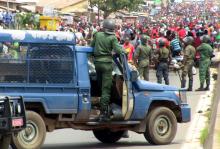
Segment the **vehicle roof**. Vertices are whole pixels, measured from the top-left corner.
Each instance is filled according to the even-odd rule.
[[[51,31],[43,31],[25,30],[0,30],[0,42],[15,42],[26,43],[30,43],[53,44],[62,44],[75,45],[76,43],[76,37],[74,33],[67,32]]]

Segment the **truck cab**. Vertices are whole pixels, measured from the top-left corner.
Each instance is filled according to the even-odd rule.
[[[27,126],[25,130],[12,137],[12,145],[19,149],[40,148],[44,142],[46,136],[46,132],[51,132],[56,129],[70,128],[84,130],[91,130],[96,138],[103,143],[113,143],[119,141],[125,131],[133,131],[144,135],[146,139],[149,143],[158,145],[169,144],[174,139],[177,128],[177,123],[182,123],[189,122],[191,117],[190,108],[187,102],[185,91],[176,87],[149,82],[139,79],[137,71],[127,63],[126,55],[114,56],[114,72],[112,73],[113,81],[111,96],[111,122],[101,122],[96,119],[99,117],[100,111],[98,105],[101,94],[101,88],[97,81],[97,78],[91,55],[94,50],[90,47],[84,47],[76,46],[76,38],[73,33],[46,31],[15,31],[4,30],[0,32],[2,36],[0,40],[2,47],[0,57],[0,93],[9,96],[14,96],[21,95],[24,99],[25,106],[27,111]]]

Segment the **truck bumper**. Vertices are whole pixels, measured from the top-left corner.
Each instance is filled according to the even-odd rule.
[[[189,122],[191,119],[191,109],[189,105],[187,104],[181,104],[181,118],[182,116],[181,121],[182,123]]]

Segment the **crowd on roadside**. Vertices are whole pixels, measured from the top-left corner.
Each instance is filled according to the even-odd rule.
[[[174,33],[176,38],[180,40],[180,41],[188,34],[196,38],[203,35],[203,34],[207,34],[211,36],[212,41],[216,46],[220,39],[220,16],[217,10],[214,12],[215,5],[208,3],[206,5],[197,3],[174,3],[167,7],[161,8],[160,12],[156,15],[147,17],[145,21],[132,23],[127,23],[125,22],[118,25],[115,31],[117,37],[120,42],[123,43],[126,36],[129,34],[131,42],[135,45],[139,38],[141,34],[145,34],[149,36],[153,42],[157,38],[164,36],[170,41],[174,38]],[[103,27],[98,23],[93,23],[85,21],[74,22],[72,25],[65,25],[61,24],[58,30],[63,31],[68,31],[75,32],[80,45],[81,44],[84,45],[89,44],[93,34],[98,31]],[[151,7],[153,8],[148,10],[149,12],[155,8]]]
[[[184,57],[186,53],[186,47],[190,45],[190,48],[196,49],[195,52],[195,59],[193,54],[192,57],[194,58],[190,61],[193,61],[193,65],[191,65],[189,70],[187,65],[182,67],[187,69],[185,71],[185,74],[182,74],[181,78],[185,78],[188,72],[191,72],[189,75],[191,81],[188,90],[192,91],[192,68],[194,64],[194,61],[200,63],[201,65],[201,59],[208,60],[212,58],[213,54],[207,55],[202,53],[205,52],[198,50],[208,46],[206,53],[210,50],[211,54],[214,48],[220,50],[220,18],[219,13],[213,10],[213,5],[209,4],[206,5],[194,3],[190,4],[181,4],[171,5],[169,9],[162,9],[160,13],[152,17],[146,21],[135,23],[123,23],[116,26],[115,30],[115,34],[119,42],[123,47],[128,54],[128,61],[135,65],[134,55],[137,51],[138,47],[142,44],[141,38],[145,35],[147,44],[151,49],[153,53],[161,48],[160,45],[160,41],[162,38],[165,43],[165,48],[169,49],[171,53],[172,58],[176,60],[180,57]],[[78,23],[75,30],[69,29],[76,33],[78,44],[84,45],[89,44],[95,32],[102,31],[102,27],[97,24],[83,24]],[[210,65],[202,67],[202,66],[199,67],[200,77],[200,87],[197,91],[208,90],[209,88],[209,82],[210,78],[209,69]],[[185,80],[181,79],[181,86],[185,88]],[[166,72],[163,79],[168,80],[167,67]],[[161,80],[162,75],[157,75],[158,80]],[[204,80],[206,80],[207,85],[204,89]],[[164,69],[162,65],[160,69]],[[146,77],[147,81],[150,77]],[[169,84],[169,81],[165,82],[167,84]],[[192,40],[189,42],[185,40]],[[159,72],[157,66],[157,73]],[[205,47],[201,48],[201,45]]]
[[[137,48],[141,43],[141,37],[146,34],[147,38],[147,43],[152,49],[154,51],[159,48],[159,41],[162,37],[166,42],[166,46],[171,52],[172,58],[177,58],[181,56],[185,47],[183,41],[185,37],[192,37],[194,41],[192,45],[196,48],[202,44],[202,37],[206,35],[210,36],[209,44],[214,48],[220,50],[220,12],[218,7],[212,3],[196,3],[174,3],[170,4],[166,7],[162,7],[158,13],[152,16],[150,15],[143,20],[130,23],[122,22],[124,23],[116,23],[117,25],[115,28],[115,34],[119,42],[129,54],[128,53],[128,58],[129,62],[133,63],[133,57],[135,52]],[[64,31],[71,32],[75,33],[77,40],[77,44],[82,45],[90,45],[94,35],[97,32],[102,31],[102,27],[101,23],[97,22],[92,23],[85,20],[80,20],[70,25],[66,25],[65,23],[61,23],[57,31]],[[16,13],[0,12],[0,23],[3,23],[5,25],[13,24]],[[156,7],[152,6],[147,9],[148,15]],[[198,51],[195,56],[195,61],[198,61],[200,57]],[[35,21],[37,18],[39,23],[39,15],[37,14],[32,16]],[[28,25],[26,29],[33,29]],[[45,28],[41,28],[41,30],[48,30]]]

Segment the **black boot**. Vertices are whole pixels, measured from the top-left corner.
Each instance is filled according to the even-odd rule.
[[[200,84],[200,88],[199,88],[195,91],[205,91],[204,84]]]
[[[100,113],[101,112],[99,117],[99,121],[102,122],[106,122],[110,121],[110,111],[108,106],[103,106],[105,107],[101,107]]]
[[[210,80],[208,78],[206,81],[206,86],[205,90],[207,91],[211,89],[209,87],[210,85]]]
[[[186,80],[182,80],[181,83],[181,88],[185,88],[186,84]]]
[[[188,91],[192,91],[193,81],[189,81],[189,86],[187,90]]]
[[[192,87],[190,87],[186,90],[188,91],[192,91]]]
[[[208,83],[205,89],[206,91],[210,90],[209,85]]]

